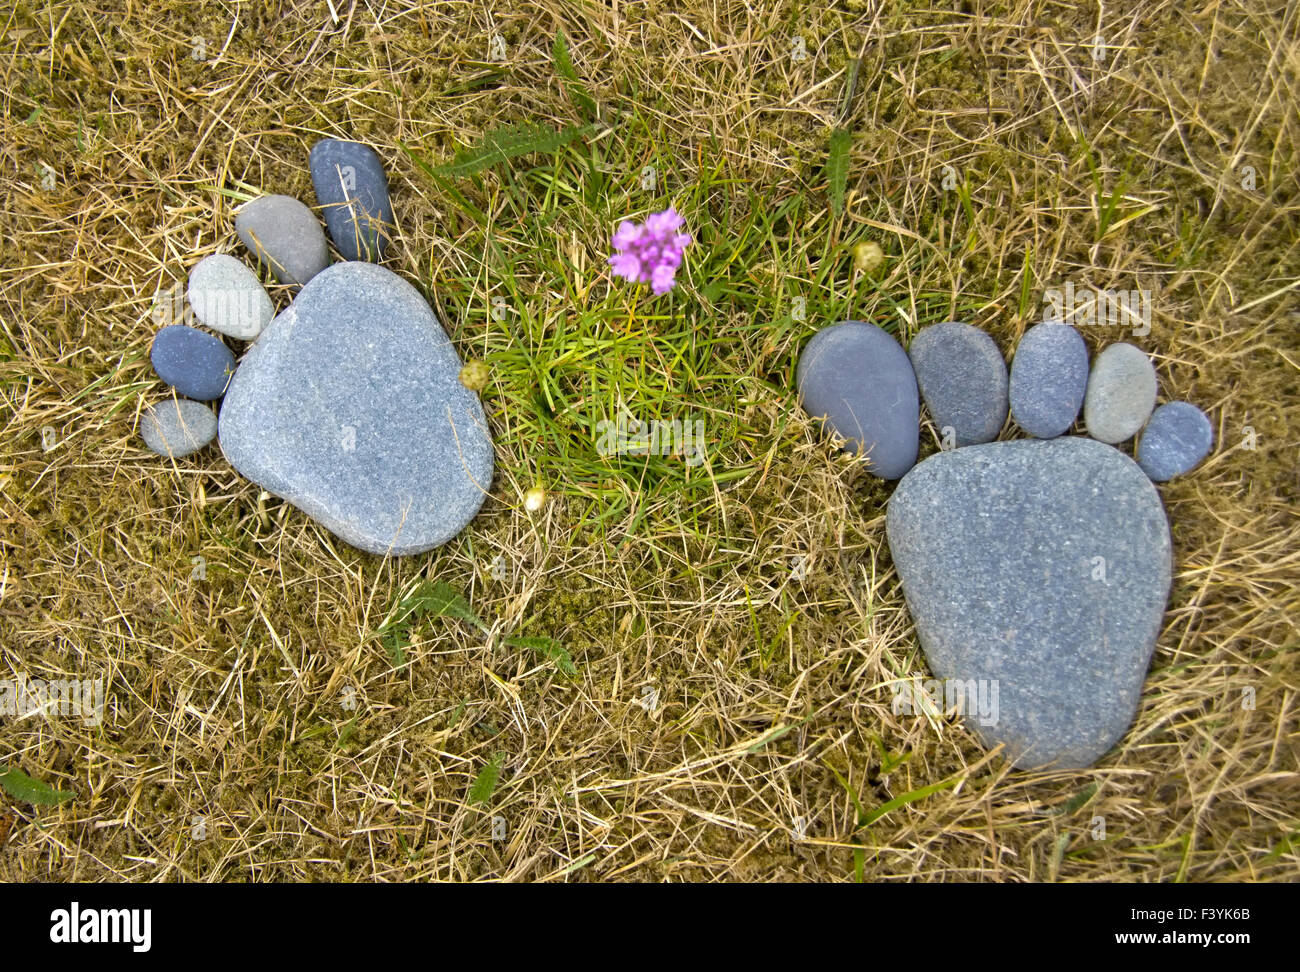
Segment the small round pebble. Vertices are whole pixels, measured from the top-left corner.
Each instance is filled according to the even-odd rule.
[[[987,333],[969,324],[957,322],[947,322],[923,328],[913,340],[909,352],[921,394],[941,435],[950,428],[957,447],[993,441],[1000,432],[1008,411],[1008,380],[1005,362],[995,342]]]
[[[207,327],[239,340],[253,341],[274,316],[274,305],[256,275],[241,260],[226,254],[214,254],[203,259],[191,270],[188,286],[188,298],[198,320]]]
[[[220,339],[189,326],[177,324],[165,327],[156,334],[151,347],[151,359],[154,369],[160,378],[184,397],[201,401],[213,400],[221,397],[235,368],[235,356]]]
[[[1084,399],[1088,381],[1089,356],[1086,344],[1074,327],[1061,323],[1041,323],[1031,328],[1023,335],[1015,352],[1010,371],[1009,401],[1011,416],[1023,430],[1035,438],[1050,439],[1064,434],[1076,420]]]
[[[197,401],[169,399],[149,407],[141,418],[140,431],[145,444],[152,452],[165,457],[179,458],[203,448],[215,438],[217,431],[217,418],[209,407]]]
[[[1163,482],[1190,471],[1204,459],[1213,445],[1213,430],[1210,420],[1201,409],[1187,402],[1179,401],[1165,404],[1156,409],[1142,434],[1137,451],[1137,462],[1153,481]]]
[[[1157,379],[1153,365],[1145,353],[1131,344],[1119,343],[1105,348],[1096,358],[1089,379],[1084,401],[1084,418],[1088,433],[1093,438],[1105,443],[1115,445],[1135,435],[1151,415],[1157,392]]]
[[[309,208],[299,200],[285,195],[268,195],[253,200],[245,205],[236,217],[235,228],[241,240],[260,261],[269,267],[276,279],[299,288],[330,264],[328,244],[320,223]]]

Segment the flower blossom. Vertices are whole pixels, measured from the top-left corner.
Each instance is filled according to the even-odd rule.
[[[684,224],[684,218],[672,206],[665,211],[649,215],[642,225],[625,219],[611,239],[617,252],[608,259],[614,274],[631,282],[650,283],[655,296],[665,294],[675,286],[675,274],[681,264],[684,248],[692,242],[692,235],[680,231]]]

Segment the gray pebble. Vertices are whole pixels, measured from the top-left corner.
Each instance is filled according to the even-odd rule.
[[[376,152],[369,146],[353,141],[328,138],[317,141],[310,153],[309,166],[316,195],[323,208],[323,214],[331,237],[345,260],[380,260],[395,230],[395,221],[382,162]]]
[[[221,339],[187,325],[178,324],[165,327],[156,333],[150,348],[150,359],[157,375],[182,396],[201,401],[213,400],[221,397],[235,368],[235,356]]]
[[[1057,323],[1041,323],[1027,330],[1016,348],[1010,371],[1009,401],[1011,416],[1026,433],[1037,438],[1051,438],[1064,434],[1076,420],[1084,400],[1089,374],[1089,358],[1086,343],[1071,325]]]
[[[1094,361],[1084,400],[1084,420],[1089,435],[1104,443],[1117,444],[1133,436],[1144,426],[1154,407],[1157,391],[1157,379],[1153,365],[1145,353],[1131,344],[1119,343],[1105,348]]]
[[[151,451],[165,457],[180,458],[203,448],[213,440],[217,433],[217,419],[210,407],[199,402],[183,399],[169,399],[150,406],[142,416],[139,428],[145,444]]]
[[[275,314],[272,302],[256,275],[241,260],[226,254],[213,254],[203,259],[191,270],[188,285],[188,298],[198,320],[206,326],[236,339],[246,341],[254,340]]]
[[[251,252],[266,265],[280,282],[300,287],[330,264],[328,244],[320,223],[308,207],[297,199],[284,195],[267,195],[246,204],[236,217],[236,232]]]
[[[951,429],[955,445],[960,447],[990,441],[996,438],[1005,421],[1008,408],[1008,381],[1006,364],[996,344],[987,333],[966,323],[948,322],[923,328],[912,341],[909,353],[921,394],[942,437],[946,428]]]
[[[1187,402],[1179,401],[1165,404],[1156,409],[1143,432],[1138,444],[1137,461],[1152,480],[1162,482],[1191,471],[1207,456],[1213,444],[1213,430],[1210,420],[1201,409]]]
[[[869,471],[884,479],[897,479],[915,464],[919,443],[919,399],[915,375],[906,353],[894,338],[874,324],[850,321],[823,328],[809,340],[801,355],[796,370],[796,383],[801,404],[810,416],[821,419],[836,434],[848,440],[848,450],[859,455],[866,453]]]

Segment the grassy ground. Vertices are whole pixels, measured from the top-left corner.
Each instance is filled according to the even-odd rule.
[[[106,677],[109,709],[100,729],[69,719],[0,720],[0,763],[75,795],[50,806],[0,796],[0,876],[12,880],[1280,880],[1297,876],[1300,652],[1297,279],[1298,6],[1291,2],[1065,4],[1024,0],[951,4],[493,3],[300,4],[18,1],[3,16],[0,260],[0,677]],[[1088,772],[1012,773],[954,721],[892,714],[890,680],[926,671],[884,541],[886,486],[832,451],[797,410],[790,388],[798,349],[819,326],[848,316],[877,322],[908,340],[922,325],[957,317],[987,328],[1007,354],[1041,311],[1042,289],[1065,282],[1154,292],[1153,330],[1135,341],[1157,360],[1163,400],[1190,399],[1212,415],[1218,449],[1196,473],[1161,488],[1176,544],[1174,591],[1134,729]],[[282,191],[312,202],[306,151],[326,134],[370,141],[387,161],[402,236],[386,262],[429,294],[462,354],[492,367],[485,395],[499,471],[484,511],[460,537],[430,555],[388,562],[350,549],[231,471],[216,447],[171,465],[144,451],[134,426],[162,389],[148,365],[152,300],[207,252],[235,251],[232,210],[251,194]],[[698,237],[676,293],[657,300],[610,281],[605,261],[614,225],[674,202]],[[621,408],[640,418],[704,420],[708,462],[599,456],[593,430]],[[566,146],[439,181],[426,173],[503,124],[596,125]],[[462,592],[483,625],[421,609],[409,596],[434,581]],[[843,212],[825,168],[832,129],[853,131]],[[879,269],[855,270],[851,247],[869,239],[885,250]],[[557,68],[552,42],[564,30],[577,82]],[[525,512],[521,494],[539,481],[551,496],[540,513]],[[1088,329],[1094,351],[1121,335]]]

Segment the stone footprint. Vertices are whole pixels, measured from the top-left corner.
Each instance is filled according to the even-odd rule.
[[[415,287],[379,263],[395,228],[386,177],[377,153],[360,143],[325,138],[311,149],[310,164],[313,184],[335,246],[344,259],[334,263],[320,222],[303,202],[285,195],[267,195],[247,203],[236,217],[236,231],[251,254],[279,281],[297,290],[292,302],[279,314],[255,273],[233,256],[218,253],[202,259],[191,271],[187,295],[198,322],[226,337],[253,343],[238,362],[223,339],[186,324],[172,324],[157,333],[150,351],[155,370],[176,395],[148,409],[140,428],[147,447],[165,456],[182,457],[217,438],[226,457],[239,472],[269,492],[283,498],[349,544],[376,555],[424,553],[457,535],[478,512],[491,486],[494,450],[479,397],[459,380],[462,361],[428,303]],[[200,402],[220,400],[219,418]]]
[[[1164,508],[1154,483],[1190,471],[1209,453],[1213,436],[1209,419],[1190,403],[1174,402],[1154,410],[1157,378],[1148,356],[1130,344],[1115,344],[1102,351],[1089,369],[1087,346],[1074,327],[1063,323],[1040,323],[1023,336],[1009,373],[990,336],[967,324],[950,322],[921,329],[908,352],[876,325],[847,321],[818,331],[801,354],[796,378],[801,402],[883,478],[900,480],[886,511],[887,540],[943,710],[955,707],[985,747],[1001,746],[1016,767],[1086,768],[1112,748],[1131,725],[1161,625],[1171,580],[1171,540]],[[919,407],[923,400],[942,435],[944,449],[917,464]],[[1009,414],[1033,438],[994,442]],[[1115,446],[1140,432],[1135,461]],[[1082,408],[1089,437],[1066,435]]]

